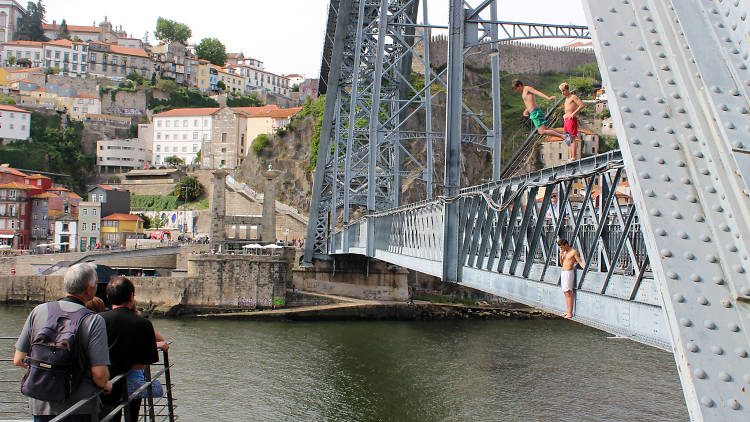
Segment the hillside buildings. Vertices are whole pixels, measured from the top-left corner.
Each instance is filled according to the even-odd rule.
[[[66,23],[69,33],[72,39],[77,38],[85,42],[92,41],[96,41],[108,43],[116,43],[121,39],[127,38],[127,34],[123,30],[121,25],[116,29],[105,15],[104,21],[97,25],[95,23],[90,26],[86,26],[70,25]],[[54,19],[51,24],[43,24],[44,35],[51,40],[56,39],[59,31],[59,25]]]
[[[96,162],[99,173],[118,172],[124,172],[135,169],[139,169],[150,163],[152,154],[151,145],[138,138],[132,139],[106,139],[97,141],[96,154]]]
[[[78,240],[79,238],[78,250],[83,251],[95,249],[96,245],[100,243],[101,235],[101,203],[88,201],[84,201],[79,204],[78,231]]]
[[[566,163],[569,158],[569,154],[568,147],[560,137],[552,136],[543,136],[539,156],[540,160],[545,168],[559,165]],[[578,129],[583,142],[577,142],[577,156],[581,157],[598,154],[599,148],[599,135],[591,131],[584,129]],[[564,128],[557,128],[560,132]]]
[[[211,141],[212,131],[212,115],[219,109],[215,108],[191,108],[187,109],[173,109],[153,116],[153,165],[164,165],[164,159],[170,156],[177,156],[188,164],[195,162],[202,147],[202,141]]]
[[[30,136],[30,132],[31,112],[9,105],[0,104],[0,138],[5,145],[8,141],[23,140],[28,140]]]

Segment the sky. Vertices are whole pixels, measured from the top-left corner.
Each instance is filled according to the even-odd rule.
[[[217,38],[225,44],[228,52],[241,52],[245,55],[263,61],[267,70],[279,74],[289,74],[296,73],[313,78],[318,76],[329,0],[213,0],[209,1],[181,0],[129,0],[125,1],[99,0],[44,0],[47,23],[59,22],[64,18],[69,25],[90,25],[103,21],[105,17],[116,26],[120,26],[133,37],[142,38],[148,32],[151,43],[156,42],[153,34],[158,16],[187,24],[192,30],[193,36],[189,42],[197,44],[202,38],[209,37]],[[499,5],[499,19],[507,21],[585,25],[586,21],[580,0],[500,0]],[[447,25],[448,0],[428,0],[429,23]],[[469,4],[478,5],[481,0],[469,0]]]

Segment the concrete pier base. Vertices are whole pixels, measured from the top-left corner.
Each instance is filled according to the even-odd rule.
[[[336,256],[332,261],[316,261],[312,268],[301,268],[292,270],[292,278],[294,285],[305,291],[351,297],[361,299],[389,301],[408,301],[408,271],[399,267],[394,267],[386,263],[378,261],[372,261],[365,257],[354,255],[346,255],[344,256]]]

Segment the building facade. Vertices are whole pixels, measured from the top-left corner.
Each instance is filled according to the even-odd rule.
[[[265,134],[269,135],[290,123],[292,117],[301,111],[302,107],[288,108],[284,109],[274,105],[269,105],[261,107],[236,107],[235,110],[246,112],[246,135],[241,152],[243,156],[249,155],[250,146],[257,136],[261,134]]]
[[[127,239],[136,239],[144,237],[143,220],[137,215],[114,213],[102,218],[101,236],[103,245],[114,246],[125,246]]]
[[[26,13],[26,9],[18,2],[14,0],[0,0],[0,42],[9,42],[15,40],[16,33],[18,29],[18,22]]]
[[[146,78],[150,78],[154,70],[154,65],[150,55],[144,49],[125,47],[119,45],[100,42],[90,42],[88,46],[89,48],[89,67],[88,71],[92,76],[105,77],[115,80],[123,80],[129,73],[134,72]]]
[[[211,116],[219,110],[218,108],[193,108],[189,109],[173,109],[153,116],[154,133],[153,144],[153,165],[160,166],[165,164],[164,159],[171,156],[177,156],[187,164],[193,163],[197,158],[203,143],[211,141],[213,120]]]
[[[94,23],[90,26],[70,25],[66,24],[71,38],[77,38],[85,42],[90,41],[95,41],[111,43],[116,43],[121,38],[127,38],[127,34],[122,28],[122,26],[116,27],[105,17],[103,22],[98,25]],[[45,36],[52,40],[56,39],[60,26],[54,19],[51,24],[43,24],[42,26]]]
[[[88,189],[88,202],[93,202],[101,204],[101,211],[102,217],[115,213],[129,213],[130,209],[130,191],[107,185],[96,185]]]
[[[205,168],[224,169],[228,168],[233,169],[240,165],[244,156],[244,146],[246,141],[247,123],[247,114],[242,111],[238,111],[227,107],[223,107],[211,115],[212,121],[212,136],[208,139],[203,141],[201,151],[201,166]]]
[[[78,223],[77,218],[68,214],[65,214],[54,221],[53,244],[53,249],[61,252],[78,251]]]
[[[95,249],[97,244],[101,243],[101,203],[85,201],[80,203],[78,219],[78,237],[79,241],[78,246],[79,251],[85,251]]]
[[[561,138],[554,136],[544,136],[541,143],[541,147],[539,151],[539,158],[545,168],[560,165],[565,163],[570,159],[568,147]],[[577,156],[580,157],[598,154],[599,148],[599,137],[596,133],[583,129],[578,129],[583,142],[576,142]],[[556,129],[562,132],[562,128]]]
[[[27,249],[30,241],[30,230],[29,230],[31,211],[31,207],[30,198],[36,189],[28,185],[15,182],[10,183],[0,184],[0,245],[14,249]]]
[[[97,141],[97,155],[96,159],[97,167],[100,173],[115,172],[125,172],[134,169],[140,169],[150,163],[152,154],[150,145],[147,145],[137,138],[132,139],[108,139]]]
[[[8,140],[28,140],[30,137],[31,112],[9,105],[0,105],[0,138],[2,138],[4,142]]]

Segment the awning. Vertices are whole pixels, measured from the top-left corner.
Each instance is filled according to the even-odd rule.
[[[0,238],[11,239],[15,237],[15,235],[13,234],[0,234]]]

